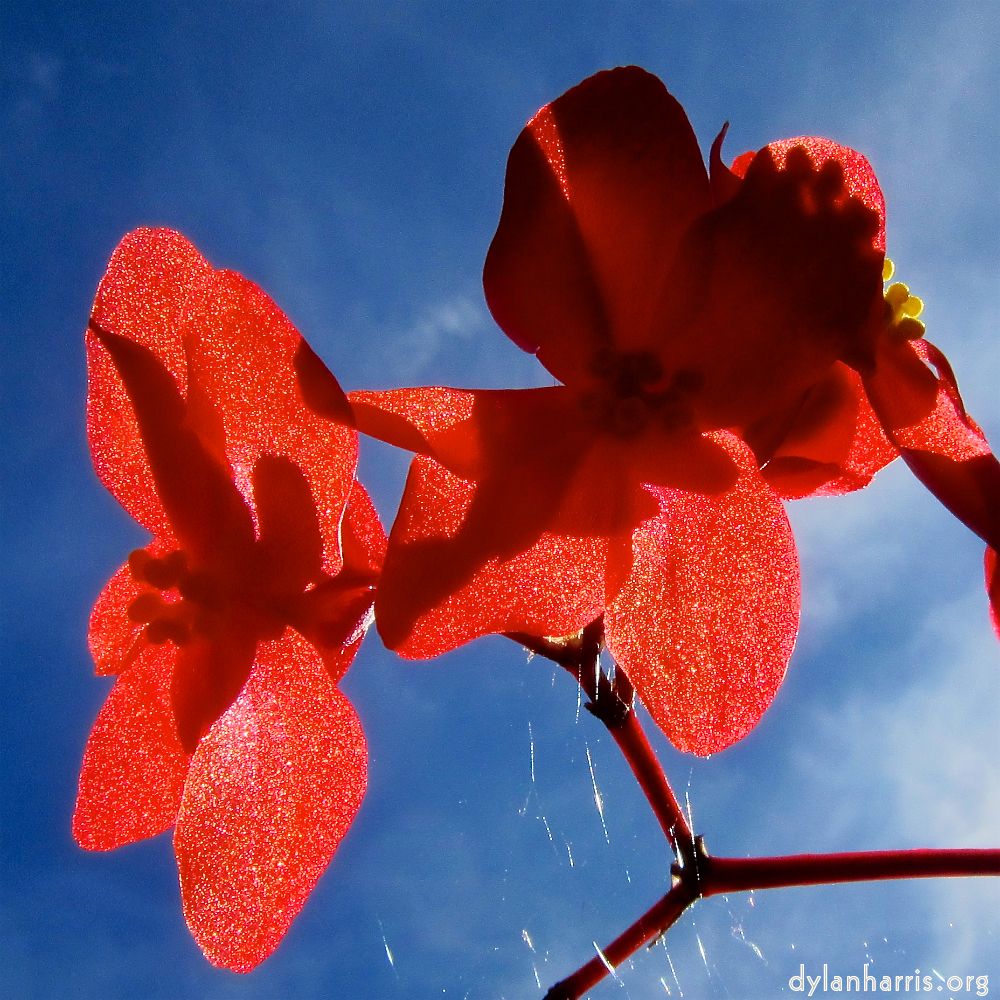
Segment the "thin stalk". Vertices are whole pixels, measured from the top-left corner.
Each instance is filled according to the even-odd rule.
[[[686,819],[634,710],[634,690],[625,672],[617,666],[613,682],[599,668],[598,657],[603,644],[603,618],[599,618],[584,629],[580,636],[558,641],[536,637],[521,633],[506,633],[508,637],[535,653],[560,664],[576,678],[589,700],[586,708],[606,726],[625,758],[675,854],[684,861],[692,858],[694,839]]]
[[[697,897],[696,889],[688,882],[677,882],[666,895],[662,898],[631,926],[592,959],[571,975],[549,989],[542,1000],[578,1000],[641,947],[656,939],[672,926]]]
[[[929,849],[755,858],[729,858],[708,856],[698,840],[697,865],[673,868],[678,880],[666,895],[598,955],[548,991],[544,1000],[578,1000],[642,946],[664,934],[697,898],[729,893],[810,885],[920,878],[1000,875],[1000,849]]]
[[[730,858],[706,856],[701,865],[701,895],[705,897],[718,894],[795,886],[920,878],[1000,875],[1000,849],[915,849],[910,850],[752,858]]]
[[[597,955],[570,976],[551,987],[543,1000],[578,1000],[641,947],[663,935],[698,898],[721,894],[796,886],[918,878],[1000,875],[1000,849],[925,849],[756,858],[713,857],[706,852],[701,837],[694,837],[634,711],[634,691],[626,674],[618,667],[613,682],[600,670],[598,657],[603,644],[603,618],[598,618],[579,635],[565,640],[546,639],[515,632],[506,635],[535,653],[562,665],[577,679],[589,700],[587,709],[604,723],[622,752],[679,860],[671,869],[675,882],[668,893]]]

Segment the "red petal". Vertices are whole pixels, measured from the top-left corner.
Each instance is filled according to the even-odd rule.
[[[258,621],[253,617],[231,613],[221,620],[220,634],[209,639],[197,639],[179,650],[171,686],[171,704],[179,739],[186,751],[193,752],[206,732],[229,707],[244,686],[253,664],[259,636]]]
[[[992,548],[987,547],[984,560],[985,569],[986,587],[990,602],[990,617],[995,632],[1000,638],[1000,577],[997,573],[997,554]]]
[[[92,318],[100,328],[116,332],[154,351],[183,391],[186,383],[186,366],[179,332],[190,315],[201,308],[202,299],[211,280],[212,269],[186,239],[168,230],[140,229],[126,236],[115,251],[97,292]],[[87,336],[88,383],[89,387],[87,427],[95,468],[103,483],[136,520],[160,538],[173,537],[154,487],[133,411],[115,368],[90,331]]]
[[[174,378],[152,350],[125,337],[94,327],[94,332],[104,349],[110,354],[134,412],[156,490],[179,544],[200,567],[223,564],[239,565],[248,559],[254,536],[250,513],[220,454],[193,428],[187,418],[189,411]]]
[[[879,223],[873,244],[878,251],[885,252],[885,201],[873,169],[863,154],[828,139],[817,137],[799,137],[770,143],[766,148],[781,169],[785,166],[788,153],[793,149],[804,148],[815,167],[819,168],[829,161],[836,161],[843,169],[845,185],[849,194],[877,213]],[[749,166],[747,161],[742,167],[745,173]],[[747,154],[737,159],[742,161]]]
[[[837,359],[871,352],[869,322],[873,311],[883,309],[881,274],[884,256],[871,245],[878,228],[878,216],[858,200],[850,199],[837,163],[830,160],[817,170],[805,151],[790,152],[781,169],[766,149],[755,157],[735,197],[702,217],[690,228],[667,279],[664,295],[658,306],[659,354],[675,379],[681,375],[700,386],[689,397],[701,429],[750,428],[777,411],[787,412],[824,376]]]
[[[712,204],[706,169],[685,112],[657,79],[635,66],[596,74],[541,110],[521,133],[508,160],[503,213],[483,271],[488,306],[501,327],[521,348],[534,353],[563,382],[579,381],[594,350],[602,345],[626,349],[648,342],[652,304],[686,226]]]
[[[898,451],[886,435],[861,385],[860,377],[852,370],[848,369],[849,375],[859,388],[858,411],[855,433],[846,459],[840,463],[841,475],[823,485],[815,494],[825,496],[840,495],[866,486],[878,471],[898,457]]]
[[[185,239],[169,230],[139,230],[123,239],[99,288],[92,319],[96,326],[151,350],[185,398],[181,417],[187,430],[196,434],[204,451],[234,473],[237,487],[253,510],[250,472],[262,454],[284,455],[301,467],[316,503],[323,543],[324,570],[332,575],[340,570],[339,525],[350,492],[356,460],[356,434],[349,428],[335,426],[306,407],[296,383],[295,358],[303,340],[288,320],[258,287],[233,272],[214,271]],[[119,375],[93,335],[87,335],[90,376],[88,428],[97,473],[134,517],[160,537],[172,537],[150,470],[131,405]]]
[[[185,331],[191,371],[224,423],[225,453],[234,473],[237,486],[253,507],[249,476],[261,455],[283,455],[298,465],[311,488],[323,541],[324,571],[334,576],[340,570],[339,525],[352,487],[357,457],[357,436],[352,429],[336,425],[312,412],[305,404],[296,383],[295,357],[303,340],[293,326],[264,292],[251,282],[230,271],[218,271],[203,313]]]
[[[349,427],[354,427],[354,420],[350,405],[338,382],[322,361],[305,340],[301,340],[294,356],[294,365],[298,387],[304,403],[311,411],[325,418]]]
[[[860,377],[846,365],[838,361],[826,376],[810,391],[774,453],[762,470],[765,479],[783,498],[798,498],[811,495],[838,495],[858,489],[868,484],[876,472],[898,456],[898,451],[887,439],[864,392]]]
[[[342,525],[342,542],[344,549],[345,568],[357,572],[371,571],[376,573],[380,570],[385,557],[387,539],[381,522],[368,494],[359,481],[355,480]]]
[[[261,645],[252,675],[239,698],[205,737],[192,760],[174,836],[186,922],[211,963],[246,973],[274,951],[330,860],[359,808],[366,786],[366,749],[362,728],[348,700],[333,686],[319,658],[304,639],[289,631],[279,640]]]
[[[923,341],[893,345],[884,337],[875,373],[864,380],[867,391],[888,434],[917,478],[957,517],[995,549],[1000,547],[1000,464],[992,454],[983,433],[965,412],[949,363],[935,347]],[[924,361],[932,363],[938,371],[937,380]]]
[[[728,201],[738,193],[745,170],[739,174],[724,165],[721,155],[722,148],[730,123],[726,122],[714,140],[710,151],[709,162],[709,173],[714,205],[718,206]]]
[[[696,433],[668,433],[653,420],[631,440],[600,433],[578,404],[574,390],[558,387],[503,391],[403,390],[393,393],[351,395],[361,429],[374,425],[384,413],[401,426],[384,425],[378,430],[385,439],[401,442],[409,432],[419,433],[424,446],[443,468],[432,468],[427,459],[416,460],[394,525],[378,593],[376,615],[381,636],[388,646],[415,656],[450,647],[491,629],[567,634],[594,618],[594,601],[556,592],[544,602],[535,598],[530,610],[512,597],[505,608],[497,608],[496,588],[509,586],[508,576],[495,577],[490,567],[535,552],[528,562],[541,568],[551,558],[556,577],[567,577],[560,563],[578,550],[593,556],[593,544],[569,539],[604,538],[627,532],[658,509],[643,485],[646,481],[721,493],[736,481],[736,469],[725,449]],[[438,639],[406,641],[411,629],[432,610],[452,606],[452,600],[469,605],[461,614],[450,611]],[[583,570],[596,595],[604,573],[602,549],[600,562]],[[532,570],[516,568],[511,572],[526,573],[524,587],[539,587]],[[473,607],[481,583],[489,606]],[[483,572],[496,581],[488,586],[478,576]]]
[[[390,540],[390,547],[376,599],[376,621],[384,643],[409,658],[429,658],[489,632],[520,631],[546,636],[570,635],[602,613],[607,542],[599,538],[566,538],[543,533],[519,551],[483,560],[480,553],[447,544],[461,529],[476,490],[428,458],[415,458]]]
[[[911,342],[894,342],[887,337],[879,337],[873,370],[861,372],[866,394],[885,432],[892,437],[897,429],[919,425],[935,410],[939,387],[937,379],[918,354]]]
[[[377,580],[385,556],[386,538],[376,512],[364,488],[356,480],[342,525],[342,543],[344,555],[344,568],[339,576],[304,593],[301,602],[301,617],[293,622],[294,626],[315,645],[333,682],[338,682],[350,665],[364,635],[374,619],[372,608]]]
[[[467,421],[472,414],[476,394],[472,391],[435,387],[424,387],[378,392],[360,391],[349,394],[358,429],[363,433],[403,449],[435,457],[444,462],[445,458],[435,447],[445,444],[452,429]],[[466,465],[474,465],[478,458],[478,452],[474,449],[472,454],[465,454]]]
[[[604,616],[609,650],[631,678],[641,699],[670,740],[681,750],[706,755],[722,749],[749,733],[771,702],[784,676],[798,628],[799,574],[793,536],[781,503],[756,472],[750,452],[730,435],[720,435],[745,472],[734,490],[719,498],[661,489],[662,516],[640,526],[633,534],[634,565],[629,579]]]
[[[277,596],[287,593],[300,594],[308,584],[322,580],[323,541],[317,509],[307,480],[298,465],[283,455],[262,455],[253,466],[252,484],[258,519],[257,570]]]
[[[94,724],[84,756],[73,823],[74,836],[80,845],[91,850],[107,850],[160,833],[174,824],[189,760],[178,742],[169,701],[169,685],[177,649],[171,645],[146,646],[128,670],[117,681]]]

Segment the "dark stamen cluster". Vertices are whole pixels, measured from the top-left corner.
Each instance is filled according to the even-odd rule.
[[[659,357],[651,351],[619,352],[604,348],[595,355],[589,367],[590,373],[606,385],[605,389],[587,392],[580,397],[580,405],[587,417],[602,430],[620,438],[636,437],[654,417],[669,428],[677,427],[691,420],[686,398],[701,389],[704,379],[700,372],[688,369],[677,372],[666,386],[662,385],[665,374]]]

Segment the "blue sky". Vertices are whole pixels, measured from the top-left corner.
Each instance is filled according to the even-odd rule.
[[[209,967],[183,926],[169,836],[99,855],[79,851],[68,832],[80,754],[109,683],[94,678],[85,643],[86,618],[99,589],[143,535],[92,475],[85,439],[83,333],[97,283],[120,236],[139,225],[167,225],[186,234],[215,266],[235,269],[263,286],[350,389],[420,384],[503,386],[541,384],[546,374],[493,326],[482,298],[479,272],[500,211],[505,154],[535,109],[599,68],[635,62],[658,74],[686,108],[705,149],[727,119],[729,156],[788,135],[823,134],[866,153],[887,195],[889,256],[926,307],[928,335],[953,361],[971,413],[1000,442],[1000,351],[996,343],[1000,266],[1000,9],[993,3],[360,3],[113,4],[12,0],[0,15],[0,337],[2,341],[2,810],[3,893],[0,932],[4,998],[296,998],[531,997],[576,967],[666,891],[669,859],[645,804],[598,724],[579,709],[571,680],[502,639],[484,639],[429,664],[403,663],[370,636],[343,685],[364,722],[371,752],[369,792],[355,825],[279,951],[247,977]],[[759,727],[738,746],[707,761],[682,756],[653,734],[665,768],[713,851],[737,855],[933,846],[1000,846],[1000,649],[988,623],[980,572],[982,547],[900,467],[891,466],[861,495],[790,505],[803,563],[804,622],[787,681]],[[943,880],[760,893],[701,903],[658,945],[593,992],[593,997],[777,997],[800,965],[857,975],[865,962],[880,974],[986,975],[1000,988],[1000,890],[992,880]],[[406,457],[366,444],[360,470],[388,524],[402,483]],[[594,804],[594,781],[604,799],[604,824]]]

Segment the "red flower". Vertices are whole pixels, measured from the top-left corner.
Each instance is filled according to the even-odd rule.
[[[874,174],[861,155],[824,139],[789,139],[723,167],[717,139],[708,174],[684,111],[655,77],[633,66],[595,75],[541,110],[521,133],[509,156],[502,218],[484,265],[487,304],[506,335],[540,360],[561,385],[521,391],[410,389],[350,396],[359,430],[417,453],[391,537],[376,600],[376,621],[385,643],[407,657],[430,657],[490,631],[569,636],[604,612],[606,642],[660,726],[680,749],[709,754],[742,737],[755,725],[782,680],[797,630],[799,591],[795,546],[779,497],[845,492],[862,486],[905,445],[953,462],[976,434],[946,373],[936,378],[906,336],[882,292],[885,207]],[[928,415],[936,406],[948,433],[931,430]],[[894,412],[897,391],[912,404]],[[981,531],[985,517],[965,518]]]
[[[192,932],[212,963],[246,972],[273,951],[331,858],[360,804],[366,785],[366,748],[360,722],[336,683],[349,666],[367,626],[385,538],[370,500],[355,479],[356,432],[318,419],[298,398],[293,366],[315,358],[295,329],[259,288],[235,273],[214,270],[184,238],[167,230],[138,230],[122,240],[100,285],[86,340],[89,373],[88,434],[97,473],[119,502],[155,537],[110,579],[91,617],[90,642],[98,673],[120,675],[94,726],[85,752],[73,825],[75,838],[85,848],[105,850],[176,827],[174,836],[185,914]],[[327,373],[326,405],[350,415],[343,395]]]

